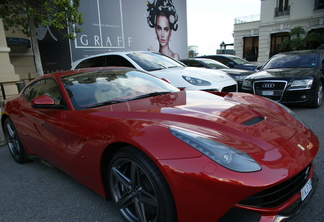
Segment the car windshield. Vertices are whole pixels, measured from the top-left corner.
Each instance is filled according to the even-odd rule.
[[[162,80],[145,73],[136,70],[120,69],[113,70],[105,70],[84,72],[61,77],[62,82],[76,110],[80,110],[95,107],[112,104],[153,96],[179,91],[177,88]]]
[[[248,61],[238,57],[233,57],[235,56],[231,57],[233,56],[229,57],[229,58],[235,62],[235,63],[240,65],[250,63]]]
[[[183,65],[175,60],[163,55],[155,53],[147,52],[142,52],[138,53],[130,53],[126,55],[131,58],[134,61],[142,68],[147,71],[152,71],[170,68],[179,67],[184,67]]]
[[[230,68],[225,65],[221,63],[214,60],[202,60],[202,62],[203,62],[209,66],[210,67],[214,69],[227,69]]]
[[[268,62],[263,68],[264,69],[289,68],[312,68],[317,67],[317,65],[316,54],[278,54],[271,58]]]

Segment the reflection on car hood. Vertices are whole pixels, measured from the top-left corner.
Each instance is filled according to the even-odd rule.
[[[248,77],[254,79],[273,78],[284,78],[308,76],[314,76],[317,74],[318,76],[318,70],[315,68],[284,68],[280,69],[269,69],[258,72]]]
[[[254,71],[256,70],[257,65],[250,63],[252,64],[247,63],[245,64],[238,64],[236,67],[240,69],[244,69]]]
[[[252,71],[240,69],[228,68],[230,69],[220,69],[223,71],[230,74],[245,75],[253,74],[254,72]]]
[[[142,99],[103,107],[94,109],[90,109],[85,111],[102,117],[117,118],[125,116],[125,111],[129,113],[127,115],[131,119],[137,119],[141,121],[148,121],[154,124],[179,127],[196,131],[213,137],[219,141],[248,153],[260,153],[270,150],[283,144],[296,134],[299,123],[280,107],[273,103],[265,99],[248,94],[240,93],[231,93],[224,97],[220,97],[207,92],[195,91],[180,91],[180,92]]]
[[[227,81],[232,78],[228,76],[225,72],[219,70],[207,69],[203,68],[185,67],[174,67],[176,68],[171,68],[154,71],[151,73],[154,75],[165,78],[166,76],[175,75],[181,75],[193,77],[203,79],[209,81],[214,81],[218,82]]]

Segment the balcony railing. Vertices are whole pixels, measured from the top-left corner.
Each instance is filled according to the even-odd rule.
[[[281,7],[276,7],[274,12],[274,16],[276,17],[290,15],[290,6],[288,6],[283,8]]]
[[[259,21],[260,19],[260,14],[254,14],[256,15],[251,15],[242,17],[234,18],[234,24],[246,23],[250,22]]]

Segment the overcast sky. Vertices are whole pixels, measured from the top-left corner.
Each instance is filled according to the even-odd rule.
[[[234,23],[234,18],[260,14],[260,0],[191,0],[187,0],[187,14],[188,36],[188,45],[197,45],[198,49],[199,55],[212,54],[216,54],[216,50],[220,48],[219,46],[223,40],[226,43],[234,43],[233,35]]]

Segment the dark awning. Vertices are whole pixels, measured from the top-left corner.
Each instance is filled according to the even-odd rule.
[[[7,45],[10,46],[25,46],[30,47],[31,45],[30,41],[31,40],[22,38],[10,37],[6,37]]]

